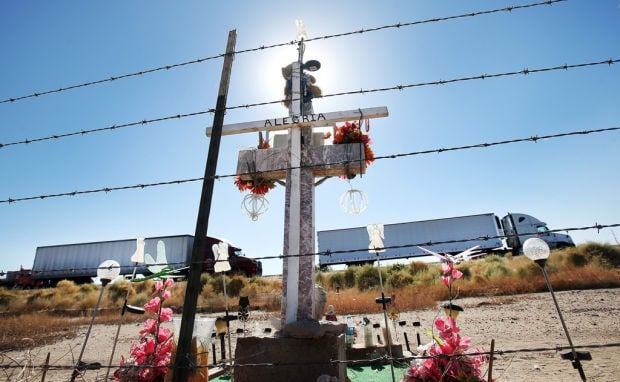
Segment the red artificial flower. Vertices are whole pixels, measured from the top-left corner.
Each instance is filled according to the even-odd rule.
[[[249,191],[254,194],[263,195],[268,193],[272,189],[276,186],[274,180],[262,179],[257,180],[256,182],[251,180],[249,181],[245,181],[241,180],[240,176],[236,176],[234,180],[234,184],[238,187],[239,191],[243,192],[245,191]]]
[[[362,143],[364,146],[365,161],[366,165],[370,165],[374,160],[374,153],[370,147],[371,141],[369,135],[362,133],[358,121],[350,122],[346,121],[343,126],[334,126],[333,144]]]

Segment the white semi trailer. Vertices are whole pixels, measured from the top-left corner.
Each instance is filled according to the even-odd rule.
[[[482,252],[511,252],[516,255],[521,251],[522,245],[529,237],[537,237],[546,241],[551,249],[575,246],[572,238],[568,235],[549,231],[545,223],[530,215],[519,213],[509,213],[501,219],[493,213],[482,214],[384,225],[384,244],[385,252],[380,253],[381,260],[429,256],[417,246],[439,253],[456,254],[475,246]],[[376,261],[376,254],[368,252],[369,238],[366,226],[342,229],[318,231],[317,236],[319,252],[319,266],[340,264],[361,264]]]

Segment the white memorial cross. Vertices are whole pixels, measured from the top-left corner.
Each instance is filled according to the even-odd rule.
[[[228,135],[252,132],[281,130],[288,129],[288,147],[284,149],[265,149],[245,150],[240,152],[237,172],[243,180],[252,180],[251,173],[255,173],[265,179],[286,179],[286,189],[284,243],[282,316],[284,325],[305,319],[313,319],[314,271],[314,239],[314,176],[333,176],[363,173],[366,165],[362,144],[343,144],[328,146],[312,146],[312,127],[333,125],[339,122],[384,117],[388,115],[387,106],[328,113],[296,114],[286,117],[227,125],[222,127],[222,135]],[[301,64],[294,61],[292,80],[292,110],[301,110],[300,89]],[[206,132],[208,137],[212,134],[209,127]]]

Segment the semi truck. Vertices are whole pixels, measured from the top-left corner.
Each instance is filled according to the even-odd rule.
[[[148,276],[163,268],[176,269],[187,268],[190,263],[194,240],[194,236],[188,235],[145,238],[144,243],[145,263],[136,264],[131,262],[131,256],[136,250],[136,239],[119,240],[37,247],[31,274],[32,280],[39,280],[43,286],[54,286],[59,281],[65,279],[71,280],[77,283],[90,283],[97,274],[97,268],[104,260],[116,260],[120,265],[120,275],[131,275],[136,266],[136,273]],[[211,247],[221,241],[227,242],[229,250],[228,256],[231,266],[231,272],[238,273],[248,276],[262,276],[262,266],[261,262],[245,256],[239,247],[225,240],[213,237],[207,237],[207,251],[203,265],[203,272],[213,272],[215,260]]]
[[[439,253],[454,255],[477,246],[476,250],[482,253],[501,253],[512,252],[515,256],[521,252],[523,243],[530,237],[537,237],[543,239],[551,249],[569,247],[575,245],[571,237],[565,234],[550,232],[545,223],[530,215],[519,213],[509,213],[501,219],[493,213],[481,214],[384,225],[384,252],[379,253],[381,260],[429,256],[420,247]],[[377,254],[368,252],[369,238],[367,227],[352,228],[318,231],[317,236],[319,252],[319,267],[339,264],[356,265],[375,262]]]

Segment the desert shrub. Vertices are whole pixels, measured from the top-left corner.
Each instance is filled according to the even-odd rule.
[[[81,293],[88,294],[95,292],[99,290],[99,287],[96,285],[92,283],[86,283],[88,284],[83,284],[79,286],[79,289]]]
[[[387,285],[394,289],[400,289],[413,284],[414,280],[413,276],[408,273],[409,272],[403,271],[399,271],[393,273],[388,276],[387,281]]]
[[[229,296],[238,296],[239,293],[246,284],[246,278],[243,276],[236,275],[231,277],[225,276],[226,284],[226,291]],[[214,292],[219,294],[223,294],[224,289],[221,277],[212,278],[208,281]]]
[[[50,301],[58,292],[54,289],[41,289],[35,291],[26,298],[26,300],[28,304],[32,304],[36,302],[37,301]]]
[[[117,305],[120,301],[124,301],[125,297],[127,296],[127,292],[130,286],[130,281],[119,281],[109,284],[106,288],[106,292],[107,298],[113,303],[111,304]]]
[[[339,272],[334,272],[330,273],[327,279],[327,285],[326,283],[327,288],[332,289],[332,290],[337,288],[335,287],[343,287],[344,285],[344,272],[343,272],[337,271]]]
[[[149,279],[143,281],[137,282],[133,282],[131,283],[132,289],[135,293],[144,293],[142,292],[151,293],[154,289],[155,281]]]
[[[95,307],[98,299],[98,297],[97,293],[91,293],[86,295],[82,298],[78,300],[74,300],[74,304],[73,308],[83,308],[81,309],[93,308]]]
[[[413,276],[414,276],[419,272],[427,271],[429,269],[429,265],[427,263],[420,261],[414,261],[409,264],[407,268],[408,268],[408,272]]]
[[[203,286],[207,284],[209,284],[213,282],[213,277],[208,273],[202,273],[200,277],[200,281]],[[221,283],[221,280],[220,281]]]
[[[422,271],[418,271],[414,276],[414,284],[419,285],[431,286],[435,284],[439,278],[439,274],[435,268],[429,268]]]
[[[239,296],[246,296],[250,298],[250,306],[268,310],[271,309],[279,310],[282,290],[282,283],[281,279],[262,279],[258,278],[253,282],[248,282],[246,286],[239,292]]]
[[[3,287],[1,288],[0,289],[0,305],[7,306],[11,300],[15,299],[16,295],[13,293],[7,290],[7,289]]]
[[[270,279],[266,286],[268,287],[270,292],[274,292],[281,293],[282,291],[282,280],[280,279]]]
[[[585,244],[578,247],[583,254],[590,257],[599,259],[601,261],[601,265],[606,265],[614,267],[620,267],[620,247],[607,244],[602,244],[590,242]]]
[[[317,271],[315,275],[315,283],[325,287],[326,285],[326,277],[324,273],[320,271]]]
[[[582,253],[576,251],[570,250],[563,254],[563,258],[568,266],[577,267],[583,267],[588,264],[590,259]]]
[[[372,288],[376,288],[380,286],[378,269],[371,265],[365,265],[358,268],[356,276],[356,281],[358,289],[362,291],[367,290]],[[383,269],[381,269],[381,276],[383,280],[387,280],[387,272]]]
[[[344,274],[344,285],[341,285],[342,287],[347,288],[351,288],[355,287],[357,279],[357,271],[361,268],[358,266],[350,266],[345,269]]]
[[[239,293],[246,284],[246,278],[243,276],[238,276],[236,275],[231,278],[230,282],[227,282],[227,292],[229,295],[234,297],[239,296]]]
[[[211,284],[204,284],[202,287],[200,294],[203,298],[209,298],[209,297],[214,295],[215,293]]]
[[[151,294],[146,292],[142,292],[132,295],[128,300],[128,304],[139,307],[143,307],[151,298]],[[168,303],[168,300],[166,300],[166,303]]]
[[[243,287],[239,293],[239,296],[246,296],[250,298],[254,297],[261,293],[261,289],[262,289],[259,285],[255,284],[251,284],[249,283]]]
[[[508,276],[512,273],[510,268],[502,261],[493,261],[486,264],[483,269],[482,276],[488,279],[492,278],[496,278]]]
[[[67,310],[76,308],[76,300],[73,296],[60,294],[55,296],[50,302],[49,307],[53,309],[60,310]]]
[[[541,271],[540,270],[539,266],[535,263],[530,261],[529,263],[525,264],[522,266],[517,268],[514,272],[517,276],[518,278],[523,279],[528,279],[532,277],[533,275],[537,274]]]
[[[400,272],[405,270],[407,266],[404,264],[396,263],[398,264],[393,264],[389,266],[386,267],[386,271],[388,275],[388,276],[394,273]]]
[[[265,278],[259,277],[254,276],[256,277],[252,277],[248,280],[248,284],[253,285],[255,285],[259,287],[263,287],[269,284]]]
[[[66,295],[78,293],[80,289],[79,288],[73,281],[69,280],[62,280],[57,283],[56,288],[61,294]]]

